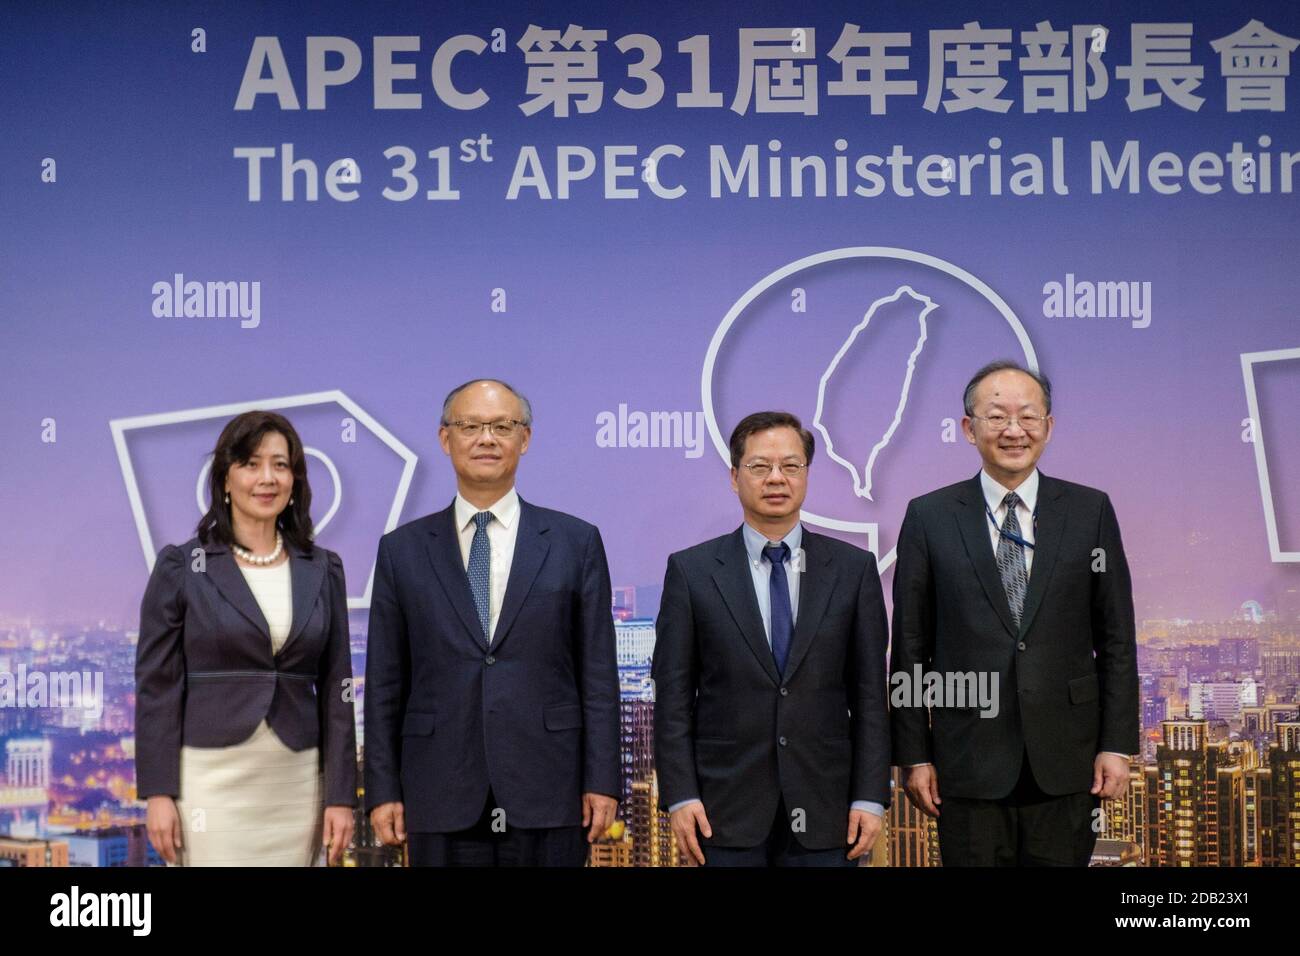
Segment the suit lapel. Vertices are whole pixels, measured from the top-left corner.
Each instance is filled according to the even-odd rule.
[[[281,654],[301,633],[322,586],[326,562],[323,552],[318,548],[314,548],[309,557],[295,547],[286,544],[290,551],[290,564],[293,611],[291,630],[280,650]]]
[[[742,529],[738,529],[724,540],[714,555],[719,565],[713,575],[715,584],[749,647],[774,684],[781,682],[767,638],[754,590],[748,555],[744,545]]]
[[[239,568],[232,553],[223,545],[215,544],[205,547],[206,573],[223,597],[265,636],[269,653],[271,639],[268,624],[243,574]]]
[[[967,482],[958,494],[959,505],[956,516],[966,552],[972,563],[988,599],[996,611],[1009,635],[1015,638],[1018,634],[998,569],[992,548],[985,501],[978,473],[974,478]]]
[[[823,536],[811,533],[805,528],[802,535],[803,567],[799,581],[797,618],[789,657],[784,674],[784,681],[789,681],[812,644],[829,602],[829,598],[834,589],[836,576],[834,566],[830,564],[830,549],[825,546]]]
[[[1057,559],[1068,509],[1068,500],[1064,495],[1064,484],[1044,475],[1040,471],[1037,505],[1039,519],[1034,530],[1035,545],[1027,592],[1021,620],[1019,635],[1023,637],[1027,633],[1045,592]]]
[[[519,523],[508,581],[491,646],[495,649],[507,637],[525,599],[530,591],[549,549],[549,543],[544,536],[548,529],[538,509],[520,499]]]
[[[426,548],[435,577],[464,627],[466,635],[480,651],[486,648],[486,643],[479,620],[461,553],[459,539],[455,525],[454,504],[446,509],[431,516],[430,533],[426,540]]]

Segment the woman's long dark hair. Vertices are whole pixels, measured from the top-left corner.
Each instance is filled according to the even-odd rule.
[[[197,534],[201,543],[217,542],[230,546],[236,544],[231,517],[231,506],[225,502],[225,481],[231,465],[247,463],[267,433],[277,432],[284,436],[288,445],[290,466],[294,479],[290,505],[283,510],[277,520],[277,526],[286,542],[307,552],[311,552],[314,530],[310,514],[311,492],[307,477],[305,451],[297,432],[286,418],[274,412],[254,410],[240,414],[226,424],[217,440],[209,480],[210,508],[197,525]]]

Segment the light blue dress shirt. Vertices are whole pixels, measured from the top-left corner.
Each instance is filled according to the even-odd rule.
[[[775,544],[746,523],[742,527],[743,539],[748,556],[752,580],[769,648],[771,647],[771,605],[770,582],[772,565],[763,558],[763,550],[770,544]],[[802,524],[797,524],[782,540],[788,547],[791,555],[786,559],[787,576],[793,625],[798,619],[799,582],[802,574],[796,572],[804,566],[800,556],[802,540]]]
[[[777,544],[746,523],[742,525],[743,538],[748,557],[755,594],[762,619],[769,649],[771,645],[771,603],[770,590],[771,564],[763,558],[763,550],[770,544]],[[793,624],[798,621],[799,585],[804,563],[800,556],[803,532],[801,524],[797,523],[782,540],[789,548],[790,554],[785,563],[787,570]],[[866,811],[883,817],[884,807],[875,801],[852,801],[851,809]],[[669,808],[670,813],[692,802],[700,802],[698,798],[692,798],[672,804]]]

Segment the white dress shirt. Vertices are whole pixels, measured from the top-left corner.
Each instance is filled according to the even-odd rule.
[[[457,493],[454,503],[454,512],[463,565],[468,569],[469,556],[476,528],[474,517],[480,510],[490,511],[495,519],[488,523],[486,528],[490,549],[489,630],[489,645],[496,628],[509,577],[518,530],[520,507],[517,491],[513,488],[487,509],[478,509]]]
[[[1006,518],[1007,509],[1003,502],[1005,497],[1012,489],[1007,489],[981,469],[980,480],[986,503],[996,522],[986,520],[992,547],[996,558],[1002,524]],[[1016,507],[1020,528],[1020,538],[1032,545],[1035,541],[1033,514],[1036,506],[1039,486],[1039,473],[1036,468],[1014,491],[1021,498]],[[1027,546],[1024,551],[1027,574],[1032,571],[1033,548]]]

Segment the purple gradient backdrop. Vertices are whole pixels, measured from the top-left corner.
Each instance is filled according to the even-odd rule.
[[[1139,617],[1227,618],[1246,598],[1268,605],[1300,568],[1269,563],[1253,448],[1240,439],[1246,408],[1239,353],[1297,346],[1296,195],[1088,194],[1087,141],[1140,139],[1144,159],[1165,148],[1186,157],[1271,135],[1273,153],[1300,149],[1294,76],[1287,113],[1226,113],[1219,63],[1207,44],[1257,17],[1284,35],[1300,36],[1297,7],[1262,3],[1232,11],[1211,3],[1049,5],[1013,13],[1001,4],[819,4],[814,21],[822,82],[838,73],[826,54],[844,22],[914,33],[911,74],[922,90],[873,118],[860,98],[822,96],[820,117],[676,109],[671,96],[688,85],[678,39],[712,33],[714,87],[732,100],[737,27],[789,25],[801,19],[797,4],[695,5],[674,13],[637,1],[610,11],[588,4],[460,7],[319,5],[309,13],[250,5],[8,6],[0,17],[0,85],[4,99],[0,387],[2,394],[0,618],[133,621],[147,575],[107,423],[114,418],[330,389],[342,389],[420,456],[403,522],[446,505],[455,483],[435,440],[438,406],[447,388],[474,375],[503,376],[531,396],[538,420],[518,485],[525,498],[584,516],[602,527],[616,584],[658,584],[667,553],[736,526],[740,516],[717,453],[690,460],[679,450],[597,448],[595,416],[603,410],[698,410],[704,353],[720,320],[743,291],[775,269],[815,252],[856,244],[906,247],[946,259],[988,282],[1020,317],[1056,387],[1057,433],[1041,465],[1047,473],[1107,489],[1116,504],[1136,581]],[[1052,135],[1065,137],[1069,197],[708,198],[708,144],[785,143],[784,153],[830,154],[842,135],[852,156],[903,144],[911,154],[980,152],[999,135],[1005,164],[1021,150],[1047,155]],[[973,21],[1020,32],[1049,17],[1057,28],[1093,21],[1111,24],[1111,92],[1082,115],[925,112],[926,31]],[[608,29],[606,103],[592,116],[523,116],[523,55],[458,59],[458,83],[488,89],[491,104],[462,114],[438,104],[426,79],[431,50],[448,35],[506,27],[512,44],[528,23]],[[301,95],[304,36],[335,33],[365,43],[372,35],[419,34],[422,111],[373,111],[369,66],[322,111],[280,112],[264,97],[250,113],[232,109],[253,36],[279,34]],[[938,419],[959,415],[964,378],[985,359],[1013,351],[1006,328],[934,315],[935,361],[925,369],[916,425],[901,435],[879,510],[887,549],[906,498],[977,471],[971,447],[939,442]],[[688,151],[664,170],[689,188],[683,200],[604,201],[596,176],[565,202],[503,198],[518,146],[669,143]],[[781,381],[768,391],[752,362],[733,361],[722,430],[755,404],[811,402],[802,381],[861,315],[863,290],[846,280],[813,300],[797,340],[755,322],[737,342]],[[1130,114],[1113,66],[1128,62],[1130,22],[1193,21],[1193,60],[1206,68],[1199,114],[1172,105]],[[353,203],[245,201],[245,167],[231,149],[287,143],[320,163],[354,155],[363,169],[362,198]],[[493,167],[455,167],[458,202],[384,201],[387,146],[404,143],[420,152],[487,132],[496,142]],[[1300,548],[1300,445],[1296,442],[1300,363],[1268,370],[1261,393],[1284,547]],[[262,325],[152,317],[150,286],[178,271],[193,279],[262,281]],[[1082,279],[1151,281],[1154,321],[1141,331],[1122,320],[1044,319],[1042,286],[1070,272]],[[609,100],[620,73],[611,42],[633,31],[651,34],[663,45],[666,100],[648,111],[626,111]],[[196,449],[180,464],[149,473],[156,546],[191,533]],[[321,542],[344,552],[353,593],[360,592],[378,534],[356,513],[324,532]],[[813,471],[814,497],[849,511],[845,474],[823,456]],[[191,27],[207,28],[209,53],[189,53]],[[58,184],[39,182],[39,163],[57,158]],[[506,315],[488,309],[494,287],[510,296]],[[45,417],[58,420],[58,443],[39,440]],[[1007,95],[1020,96],[1014,61]],[[324,509],[324,475],[311,471]]]

